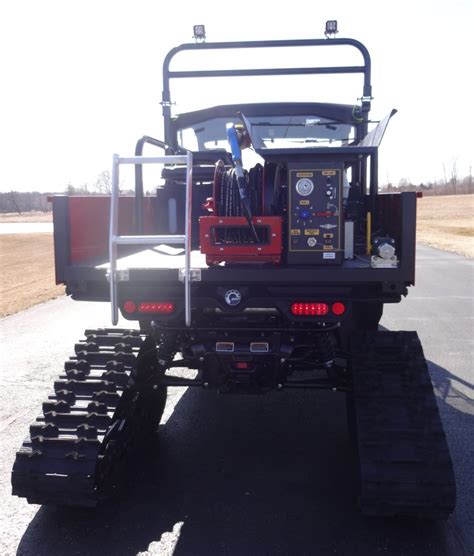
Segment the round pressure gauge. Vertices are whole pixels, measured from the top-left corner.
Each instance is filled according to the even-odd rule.
[[[313,192],[314,188],[314,184],[311,179],[306,178],[302,178],[297,181],[296,186],[296,190],[299,195],[304,196],[308,196]]]

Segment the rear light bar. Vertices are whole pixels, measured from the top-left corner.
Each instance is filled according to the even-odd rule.
[[[162,314],[166,315],[171,314],[175,311],[175,305],[172,303],[167,301],[161,302],[141,302],[137,305],[133,300],[129,300],[124,303],[123,307],[125,312],[130,314],[136,312],[150,314]]]
[[[322,316],[327,315],[329,311],[329,307],[326,303],[316,302],[300,302],[291,304],[291,311],[293,315],[300,316]]]
[[[170,314],[174,312],[175,308],[174,304],[169,302],[144,302],[139,304],[138,312],[143,313],[149,313],[166,314]]]
[[[330,308],[328,304],[323,302],[296,302],[291,305],[290,309],[292,314],[296,316],[324,316],[329,314]],[[336,302],[332,304],[331,309],[332,314],[339,316],[345,313],[346,308],[343,302]]]

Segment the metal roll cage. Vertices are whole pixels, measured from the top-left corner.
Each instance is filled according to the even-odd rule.
[[[240,76],[244,77],[259,76],[298,75],[335,74],[362,73],[364,77],[362,96],[361,95],[363,120],[367,120],[370,109],[370,102],[372,98],[371,75],[371,62],[370,55],[366,47],[360,42],[354,39],[346,38],[338,39],[310,39],[288,40],[229,42],[201,43],[186,43],[171,49],[165,58],[163,65],[163,79],[162,106],[163,110],[165,143],[172,144],[171,129],[171,110],[172,102],[170,88],[171,79],[187,78],[222,77]],[[354,46],[362,55],[364,64],[357,66],[305,67],[271,68],[251,69],[196,70],[189,71],[170,71],[170,64],[173,58],[179,53],[184,51],[271,48],[326,46],[342,46]],[[363,132],[367,134],[367,126],[365,122]]]

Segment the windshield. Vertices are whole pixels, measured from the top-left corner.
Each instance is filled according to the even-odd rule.
[[[303,115],[271,115],[247,116],[246,120],[250,123],[252,128],[251,133],[255,143],[259,143],[258,147],[275,149],[296,147],[300,148],[324,146],[324,147],[333,146],[338,147],[343,146],[354,140],[354,129],[352,125],[339,122],[313,114],[305,114]],[[242,124],[242,118],[235,117],[219,117],[206,119],[189,127],[178,129],[178,141],[181,147],[194,151],[198,151],[217,149],[227,149],[227,141],[226,126],[229,122]]]

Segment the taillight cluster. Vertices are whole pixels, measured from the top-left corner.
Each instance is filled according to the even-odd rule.
[[[322,302],[296,302],[292,304],[290,309],[292,314],[296,316],[327,316],[330,312],[334,315],[339,316],[343,315],[346,309],[344,303],[340,302],[335,302],[330,306],[329,304]]]
[[[175,308],[173,303],[167,302],[143,302],[145,303],[140,303],[139,308],[139,312],[144,313],[150,313],[169,314],[173,313]]]
[[[291,304],[291,311],[293,315],[300,316],[322,316],[327,315],[329,311],[329,306],[325,303],[299,302]]]
[[[144,314],[158,314],[167,315],[172,314],[175,310],[175,305],[172,303],[167,301],[153,302],[141,302],[137,305],[134,301],[129,300],[124,302],[123,308],[126,313],[130,314],[138,312]]]

